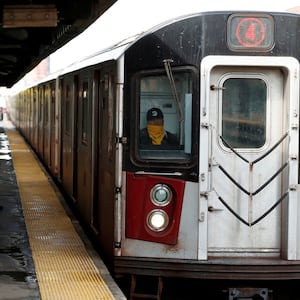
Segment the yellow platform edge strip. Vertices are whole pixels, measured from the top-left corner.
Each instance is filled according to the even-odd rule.
[[[81,300],[89,299],[94,300],[100,299],[106,300],[115,299],[87,251],[84,244],[77,233],[70,219],[66,214],[56,194],[47,177],[40,167],[30,149],[21,136],[14,130],[6,129],[6,131],[9,141],[23,208],[23,211],[36,272],[42,300],[53,300],[57,299],[62,300],[66,299]]]

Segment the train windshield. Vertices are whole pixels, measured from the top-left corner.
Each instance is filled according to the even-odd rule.
[[[192,149],[192,101],[193,79],[193,73],[186,70],[182,71],[172,72],[172,83],[166,73],[153,74],[145,74],[138,77],[138,83],[139,89],[138,93],[139,105],[139,111],[138,154],[140,159],[145,160],[149,159],[174,160],[190,160]]]

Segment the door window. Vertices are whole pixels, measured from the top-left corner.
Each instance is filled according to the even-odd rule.
[[[266,121],[267,99],[267,87],[265,81],[259,78],[230,78],[225,80],[223,84],[221,122],[221,127],[222,137],[225,145],[234,148],[261,148],[266,142]]]

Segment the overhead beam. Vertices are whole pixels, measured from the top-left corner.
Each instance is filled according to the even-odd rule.
[[[3,28],[31,27],[56,27],[58,20],[58,15],[57,8],[53,5],[5,5],[3,8],[3,25],[2,23]]]

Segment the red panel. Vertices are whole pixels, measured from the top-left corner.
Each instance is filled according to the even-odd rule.
[[[136,175],[132,173],[127,173],[126,217],[126,237],[136,239],[168,244],[175,244],[177,243],[183,199],[185,185],[185,181],[176,179],[172,179],[160,176],[146,175]],[[169,226],[163,232],[154,232],[150,230],[146,224],[146,219],[148,214],[152,209],[163,209],[168,214],[170,221]],[[150,198],[150,191],[155,184],[166,184],[171,187],[173,194],[173,199],[166,207],[160,207],[153,204]]]

